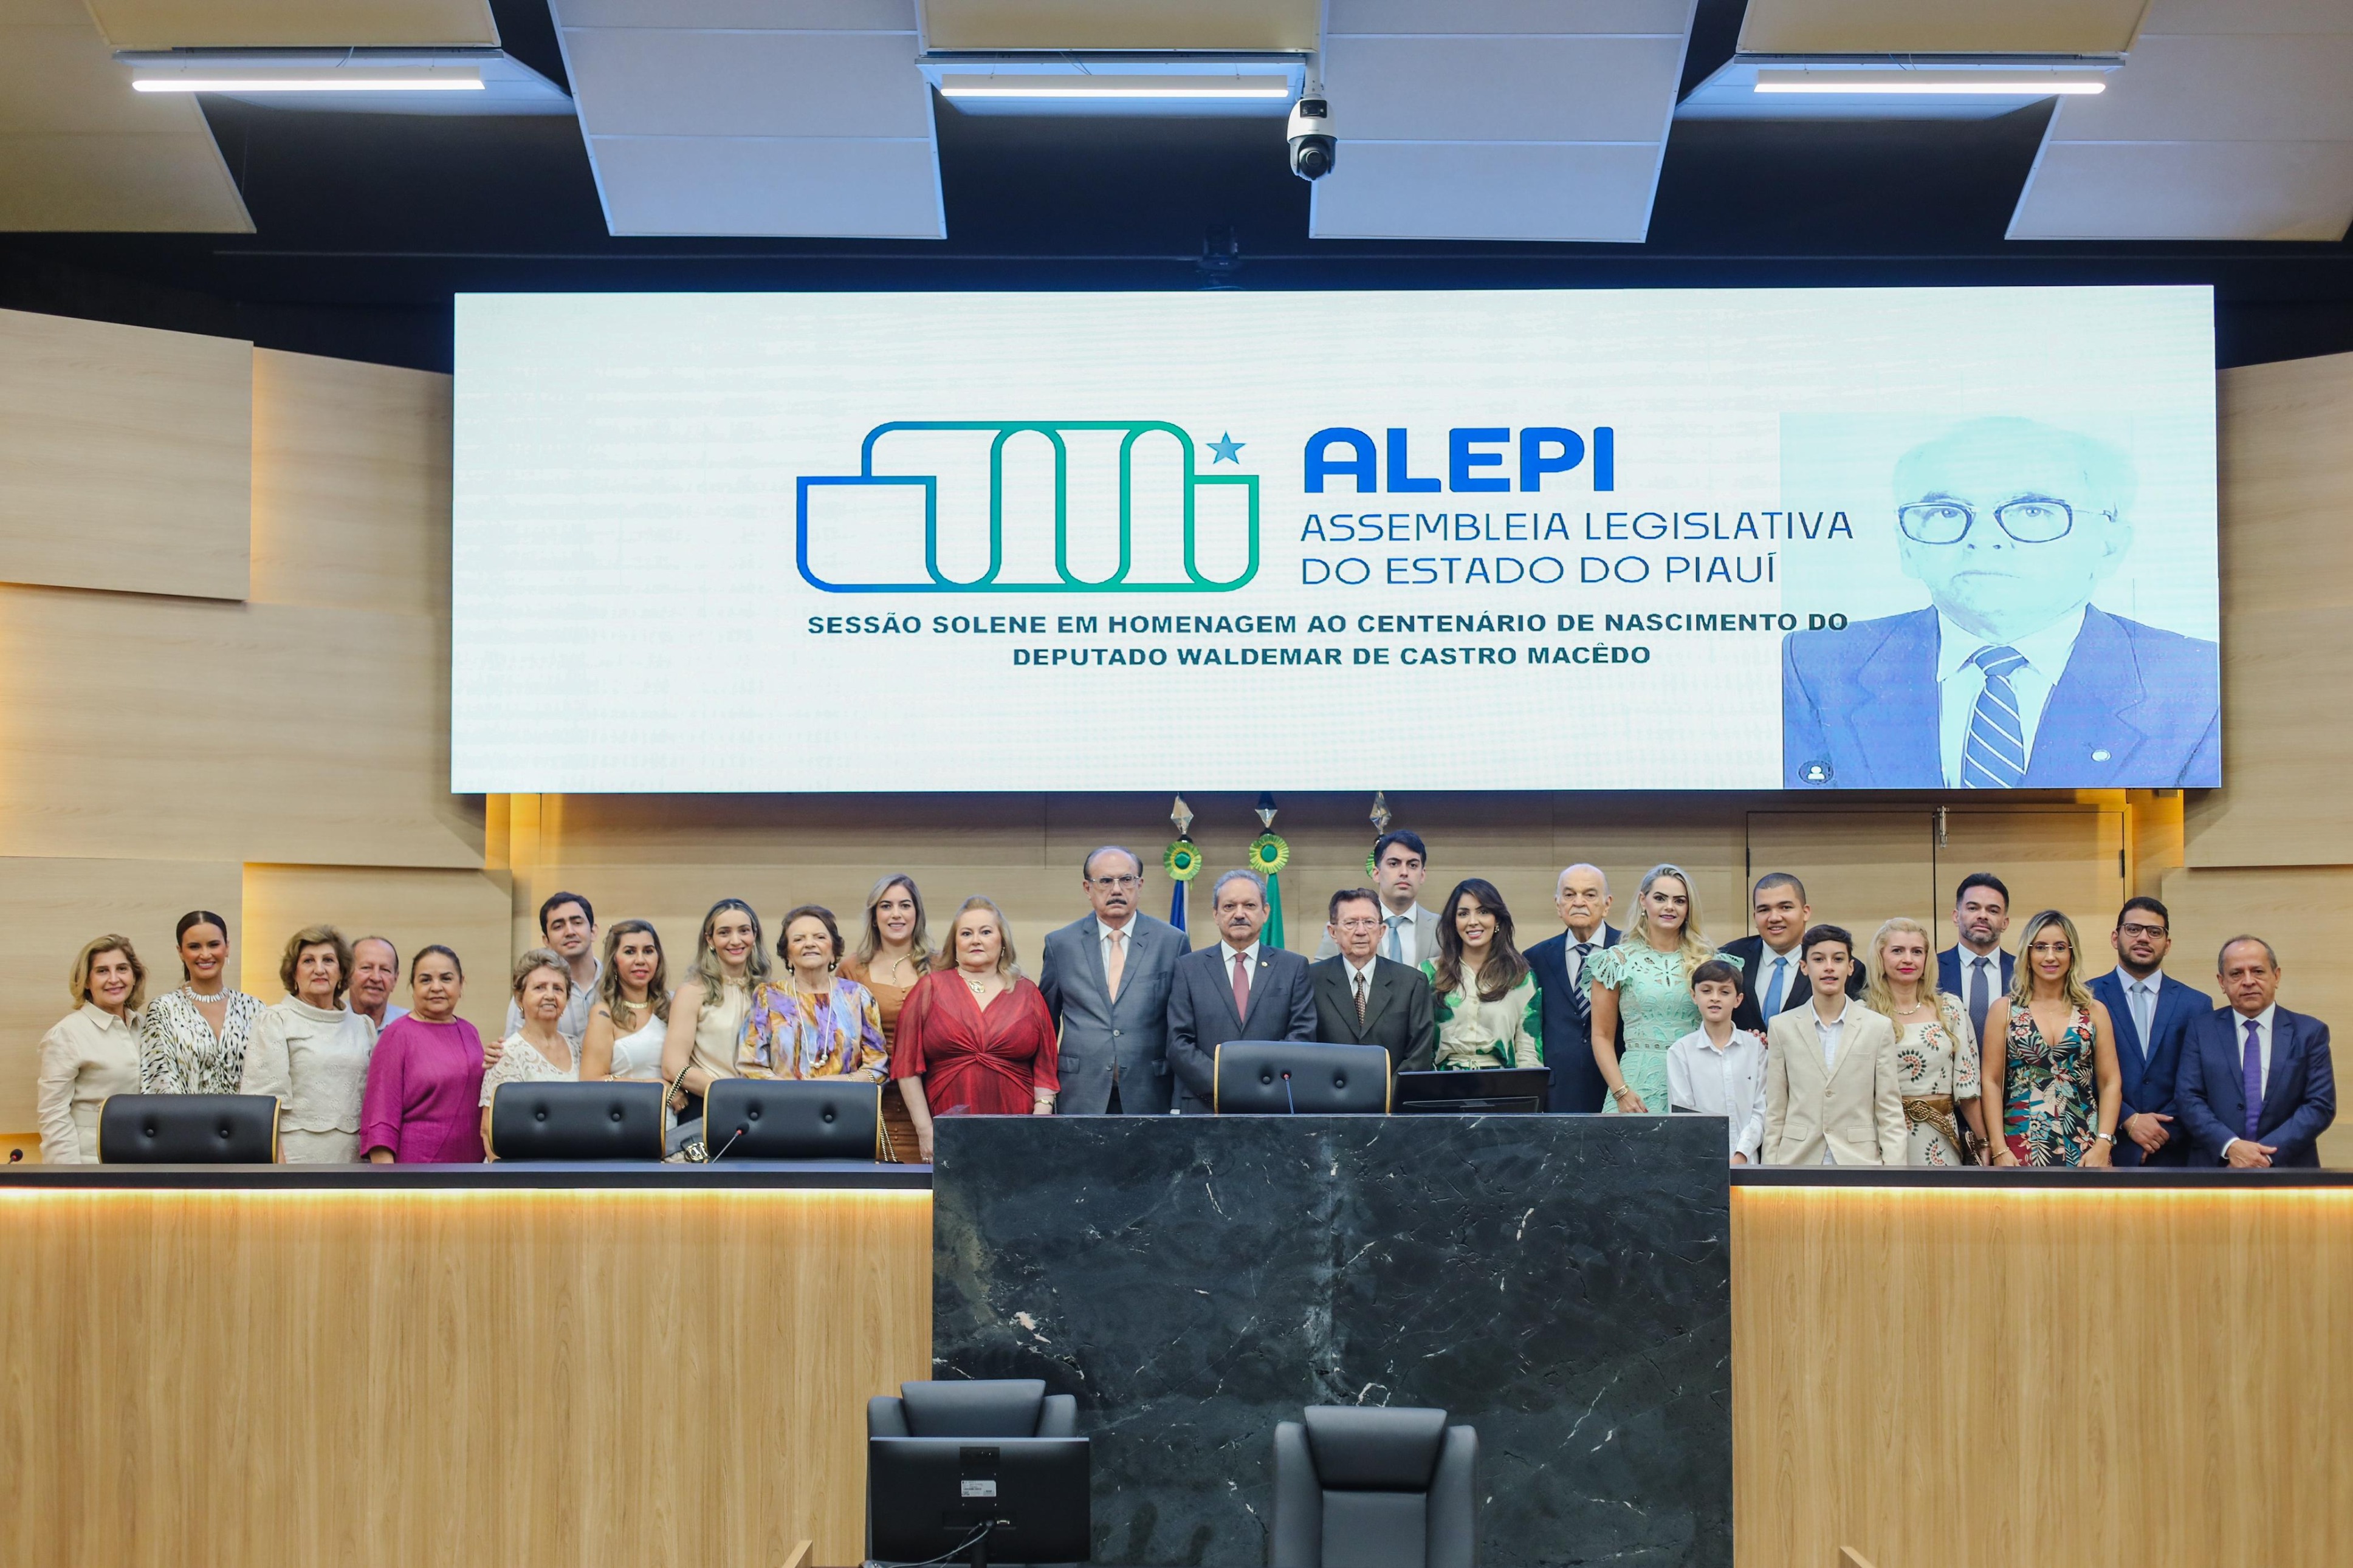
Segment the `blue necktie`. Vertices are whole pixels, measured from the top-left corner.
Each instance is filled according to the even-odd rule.
[[[1966,787],[2015,788],[2022,784],[2028,757],[2023,725],[2010,676],[2028,661],[2011,647],[1999,646],[1983,648],[1968,661],[1983,672],[1983,688],[1973,709],[1963,753],[1960,783]]]
[[[1762,1015],[1768,1023],[1781,1009],[1786,992],[1787,968],[1787,958],[1776,956],[1772,967],[1772,975],[1765,996]]]
[[[2251,1143],[2257,1138],[2263,1097],[2263,1066],[2258,1020],[2249,1019],[2245,1023],[2246,1038],[2244,1050],[2242,1088],[2245,1105],[2242,1137]]]
[[[1401,928],[1407,917],[1399,915],[1391,915],[1385,920],[1388,929],[1385,952],[1381,955],[1396,962],[1403,962],[1401,941]]]

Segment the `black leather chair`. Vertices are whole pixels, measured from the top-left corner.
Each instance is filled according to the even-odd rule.
[[[493,1092],[491,1123],[491,1152],[501,1162],[558,1161],[660,1161],[665,1154],[662,1106],[664,1086],[654,1081],[551,1081],[502,1082]]]
[[[275,1096],[205,1094],[116,1094],[101,1102],[98,1130],[98,1156],[101,1163],[189,1164],[214,1163],[275,1163],[279,1151],[279,1101]]]
[[[705,1095],[702,1142],[713,1159],[872,1161],[881,1158],[881,1084],[868,1080],[825,1079],[801,1080],[731,1078],[713,1080]]]
[[[870,1437],[1069,1437],[1076,1436],[1076,1400],[1070,1394],[1047,1395],[1042,1379],[906,1382],[898,1395],[870,1398],[868,1415]]]
[[[1219,1114],[1286,1114],[1385,1113],[1391,1106],[1391,1057],[1383,1047],[1281,1041],[1229,1041],[1216,1047],[1213,1059],[1213,1110]]]
[[[1313,1406],[1304,1409],[1304,1423],[1279,1423],[1274,1442],[1275,1478],[1270,1562],[1271,1568],[1475,1568],[1478,1553],[1476,1474],[1478,1442],[1473,1427],[1449,1425],[1443,1409]]]

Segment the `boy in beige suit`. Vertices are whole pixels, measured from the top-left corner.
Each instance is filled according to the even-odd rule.
[[[1763,1163],[1768,1164],[1903,1165],[1906,1160],[1907,1136],[1896,1058],[1897,1035],[1892,1021],[1848,996],[1845,989],[1852,963],[1852,937],[1842,928],[1823,923],[1805,931],[1800,948],[1801,965],[1811,988],[1810,1006],[1785,1010],[1768,1024]]]

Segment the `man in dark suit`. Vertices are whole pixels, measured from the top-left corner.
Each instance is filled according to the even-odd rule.
[[[1790,872],[1769,872],[1757,880],[1752,890],[1752,914],[1758,934],[1735,939],[1719,949],[1723,956],[1738,959],[1744,977],[1743,994],[1733,1014],[1734,1027],[1764,1036],[1771,1016],[1809,1003],[1812,987],[1803,973],[1800,942],[1812,919],[1803,882]],[[1859,957],[1852,963],[1845,988],[1847,996],[1860,1001],[1866,991],[1865,964]]]
[[[1175,963],[1190,946],[1188,935],[1137,910],[1142,877],[1141,858],[1125,847],[1108,846],[1092,852],[1082,864],[1082,888],[1092,907],[1091,914],[1050,934],[1045,941],[1039,984],[1058,1030],[1060,1089],[1055,1108],[1061,1114],[1166,1114],[1172,1103],[1172,1081],[1166,1058],[1167,997]]]
[[[2137,897],[2125,902],[2111,938],[2117,958],[2116,968],[2089,982],[2092,994],[2107,1008],[2114,1026],[2121,1080],[2121,1110],[2113,1163],[2117,1165],[2181,1166],[2187,1162],[2189,1144],[2176,1121],[2175,1089],[2183,1039],[2192,1022],[2214,1010],[2213,998],[2161,973],[2170,945],[2168,910],[2155,898]]]
[[[2336,1103],[2328,1028],[2320,1020],[2277,1006],[2274,996],[2283,973],[2269,943],[2247,934],[2225,942],[2218,957],[2218,979],[2230,1005],[2192,1022],[2183,1045],[2176,1094],[2177,1120],[2190,1146],[2191,1165],[2218,1163],[2236,1169],[2320,1166],[2316,1140],[2334,1121]]]
[[[1926,585],[1932,607],[1832,629],[1792,632],[1784,639],[1784,780],[1790,788],[2055,788],[2211,786],[2220,784],[2218,645],[2142,624],[2093,606],[2093,593],[2129,552],[2134,534],[2126,517],[2137,481],[2128,457],[2100,440],[2024,418],[1980,418],[1908,452],[1895,467],[1897,540],[1904,573]]]
[[[1317,1019],[1316,1040],[1336,1044],[1381,1046],[1390,1053],[1393,1071],[1430,1070],[1435,1045],[1434,1003],[1429,981],[1420,972],[1378,955],[1387,925],[1378,894],[1369,888],[1335,891],[1328,906],[1327,939],[1336,947],[1336,955],[1310,964]]]
[[[1938,955],[1938,990],[1961,999],[1983,1056],[1986,1017],[1993,1002],[2008,993],[2013,982],[2016,957],[2000,946],[2010,921],[2007,885],[1991,873],[1977,872],[1965,877],[1957,889],[1953,922],[1959,941]]]
[[[1598,1113],[1601,1109],[1607,1090],[1591,1047],[1590,994],[1581,973],[1591,955],[1621,941],[1622,931],[1605,923],[1611,900],[1605,874],[1590,864],[1579,863],[1565,868],[1556,879],[1556,908],[1565,926],[1563,932],[1532,945],[1524,952],[1540,990],[1545,1060],[1551,1072],[1548,1109],[1556,1112]]]
[[[1168,1007],[1168,1058],[1176,1081],[1175,1110],[1189,1113],[1213,1110],[1215,1047],[1229,1040],[1314,1040],[1318,1018],[1307,962],[1298,954],[1261,945],[1258,938],[1269,914],[1263,881],[1251,871],[1238,869],[1221,875],[1213,890],[1213,913],[1222,939],[1217,946],[1187,952],[1179,959],[1172,979]]]

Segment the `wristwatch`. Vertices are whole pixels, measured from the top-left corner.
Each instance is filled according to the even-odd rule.
[[[2094,1140],[2115,1144],[2116,1140],[2114,1134],[2109,1132],[2094,1132]]]

